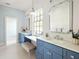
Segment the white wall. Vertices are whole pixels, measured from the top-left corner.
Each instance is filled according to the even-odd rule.
[[[25,22],[26,20],[25,13],[19,10],[7,7],[3,6],[0,6],[0,43],[3,42],[4,44],[5,40],[5,19],[4,21],[6,15],[7,16],[14,17],[18,19],[18,24],[17,22],[18,28],[18,32],[22,31],[21,30],[22,25],[24,28],[25,26]]]
[[[73,12],[74,10],[73,15],[73,20],[74,18],[73,22],[74,32],[77,32],[79,29],[79,0],[72,0],[74,1],[73,6]]]

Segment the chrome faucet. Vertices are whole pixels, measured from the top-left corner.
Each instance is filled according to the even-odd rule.
[[[56,35],[54,38],[59,40],[63,40],[63,39],[60,35]]]

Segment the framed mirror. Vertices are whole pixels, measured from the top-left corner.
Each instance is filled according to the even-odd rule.
[[[72,31],[73,30],[73,26],[71,25],[73,25],[72,12],[73,8],[72,10],[72,0],[65,0],[61,2],[59,2],[59,3],[52,6],[49,10],[49,21],[50,29],[49,27],[50,31],[54,32],[63,33],[68,33]]]

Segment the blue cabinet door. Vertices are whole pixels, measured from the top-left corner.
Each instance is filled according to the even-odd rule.
[[[24,43],[24,34],[19,34],[21,35],[20,38],[20,43]]]
[[[23,43],[24,41],[24,34],[20,33],[19,34],[19,43]]]
[[[25,38],[24,34],[21,34],[21,43],[24,43],[24,36]]]
[[[37,47],[36,54],[36,59],[44,59],[44,51],[45,50],[41,49],[41,46],[39,50]]]
[[[36,56],[37,58],[36,59],[62,59],[62,49],[57,46],[54,45],[52,45],[48,43],[43,41],[45,41],[37,40],[37,50],[36,51],[37,51]],[[55,52],[57,52],[55,53]],[[55,51],[56,50],[56,51]]]
[[[45,48],[44,43],[44,42],[40,40],[37,40],[37,47],[36,51],[40,53],[41,54],[45,53],[44,52],[44,46]]]
[[[53,55],[51,51],[49,50],[51,49],[44,48],[44,59],[53,59]]]
[[[43,56],[43,54],[42,54],[37,51],[36,54],[36,59],[44,59]]]
[[[53,59],[63,59],[62,56],[63,55],[56,54],[58,53],[53,52]]]
[[[64,59],[61,57],[63,56],[56,53],[55,52],[50,50],[50,49],[45,48],[44,51],[44,59]]]
[[[67,53],[67,59],[79,59],[79,53],[78,53],[68,50]]]
[[[63,56],[63,59],[67,59],[67,56]]]
[[[19,43],[21,43],[21,33],[19,33]]]
[[[79,59],[79,53],[77,53],[73,51],[65,49],[63,49],[63,59]]]
[[[18,37],[19,44],[21,41],[20,42],[21,37],[21,34],[19,32]]]
[[[44,46],[43,43],[45,43],[39,40],[37,40],[37,44],[36,55],[36,59],[44,59]]]

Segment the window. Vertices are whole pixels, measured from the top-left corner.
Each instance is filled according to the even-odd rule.
[[[32,31],[33,35],[41,35],[43,32],[43,13],[42,9],[39,9],[35,11],[32,15]]]

